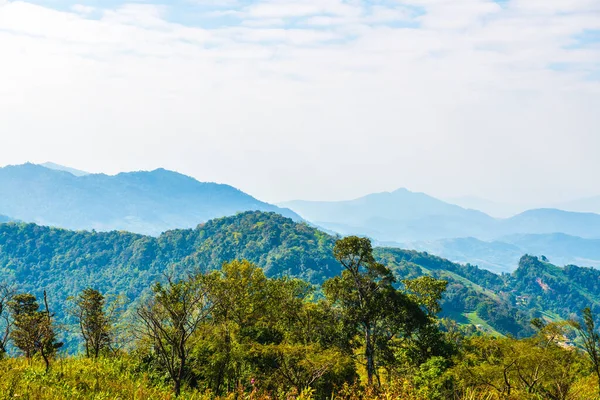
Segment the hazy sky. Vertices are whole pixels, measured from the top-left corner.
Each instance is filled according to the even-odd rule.
[[[0,0],[0,165],[52,161],[88,171],[109,173],[163,167],[180,171],[201,180],[228,183],[267,201],[294,199],[344,199],[370,192],[406,187],[440,196],[476,195],[506,201],[560,200],[600,194],[600,0],[254,0],[178,0],[124,3],[113,0],[40,0],[29,2]]]

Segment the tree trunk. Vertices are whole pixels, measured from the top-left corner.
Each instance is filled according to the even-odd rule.
[[[179,397],[180,396],[181,386],[181,380],[178,378],[174,380],[174,391],[175,397]]]
[[[180,396],[181,384],[185,372],[186,356],[185,351],[184,342],[185,341],[181,340],[179,350],[179,366],[177,372],[177,376],[175,380],[175,387],[174,389],[176,398]]]
[[[595,368],[598,381],[598,392],[600,398],[600,365],[595,365]]]
[[[43,345],[40,352],[42,356],[45,363],[45,373],[47,374],[49,370],[50,366],[50,364],[49,359],[44,350]]]
[[[373,339],[371,333],[371,328],[367,327],[365,334],[365,340],[366,344],[365,349],[365,354],[367,365],[367,370],[368,386],[373,386],[373,376],[375,371],[374,354]]]

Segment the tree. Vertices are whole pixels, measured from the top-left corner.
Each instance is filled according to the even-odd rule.
[[[348,329],[357,329],[364,339],[364,355],[366,362],[367,377],[369,386],[373,386],[373,377],[377,375],[377,348],[383,349],[395,337],[399,334],[407,335],[417,327],[426,324],[428,320],[426,315],[417,304],[404,294],[393,287],[395,280],[390,270],[382,264],[376,262],[372,253],[372,246],[369,239],[351,236],[340,240],[334,245],[334,256],[344,268],[342,275],[331,279],[325,282],[324,289],[327,298],[342,310]]]
[[[446,337],[440,330],[437,315],[441,310],[440,302],[448,284],[446,280],[439,280],[426,275],[415,279],[402,281],[407,291],[409,298],[419,305],[427,315],[428,319],[428,323],[420,325],[407,342],[409,345],[406,350],[412,364],[419,365],[426,362],[429,358],[442,356],[443,357],[449,358],[454,349],[451,343],[447,341]]]
[[[39,311],[39,305],[35,296],[27,293],[14,296],[12,300],[8,303],[14,322],[14,328],[11,333],[11,337],[14,343],[25,355],[29,359],[36,354],[40,354],[44,360],[47,372],[50,367],[50,360],[64,343],[57,342],[55,333],[52,322],[53,315],[49,310],[46,293],[44,290],[44,299],[45,311]]]
[[[223,390],[230,390],[235,388],[241,380],[243,359],[247,353],[245,343],[257,339],[257,335],[262,337],[259,341],[264,341],[266,337],[272,336],[270,326],[274,322],[270,315],[269,308],[276,295],[276,289],[272,283],[264,274],[263,270],[246,260],[224,263],[221,269],[212,273],[204,278],[207,285],[211,301],[214,305],[212,316],[213,329],[214,335],[212,339],[214,349],[211,355],[210,372],[206,371],[207,375],[211,376],[211,390],[218,394],[222,394]]]
[[[111,342],[111,321],[105,310],[105,297],[95,289],[87,288],[73,300],[74,306],[71,312],[76,318],[80,327],[80,331],[85,343],[86,357],[98,358],[101,352],[106,349],[110,348]]]
[[[0,285],[0,353],[0,360],[6,353],[6,347],[8,343],[9,338],[13,323],[11,316],[8,309],[8,303],[14,294],[14,290],[8,285],[2,282]]]
[[[575,321],[571,321],[571,325],[577,330],[583,341],[583,347],[591,362],[593,369],[598,381],[598,392],[600,396],[600,335],[597,333],[595,323],[594,317],[590,308],[588,306],[582,311],[583,315],[583,325],[580,323]]]
[[[138,308],[137,312],[142,324],[142,335],[151,341],[155,352],[166,368],[174,385],[173,390],[176,397],[180,395],[182,383],[186,375],[191,347],[190,339],[198,327],[208,316],[212,308],[212,303],[208,301],[207,292],[200,277],[191,277],[185,280],[175,282],[171,277],[167,277],[167,285],[157,283],[153,288],[153,297],[147,302]]]
[[[574,398],[593,398],[574,395],[572,388],[579,378],[586,375],[582,354],[565,344],[567,331],[565,322],[547,323],[537,320],[534,325],[538,332],[532,337],[518,340],[508,337],[474,336],[467,338],[461,350],[461,356],[455,359],[456,364],[449,373],[454,377],[456,396],[461,398],[474,388],[478,391],[484,389],[496,391],[498,398],[523,399],[547,399],[564,400]]]
[[[448,282],[444,280],[439,280],[427,275],[414,279],[401,281],[409,292],[409,296],[416,302],[425,308],[428,315],[433,318],[441,311],[440,302],[443,294],[447,287]]]

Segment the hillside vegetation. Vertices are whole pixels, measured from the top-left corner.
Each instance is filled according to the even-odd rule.
[[[173,271],[179,277],[198,270],[206,271],[220,268],[223,263],[244,258],[263,268],[268,277],[295,276],[318,286],[341,271],[341,266],[333,256],[332,251],[336,238],[303,223],[298,223],[274,213],[247,212],[230,217],[212,220],[194,229],[168,231],[157,238],[124,232],[100,232],[72,231],[29,224],[0,224],[0,270],[5,279],[16,284],[21,289],[41,297],[43,289],[49,293],[50,302],[58,305],[56,311],[60,319],[65,315],[60,305],[87,287],[92,287],[110,296],[124,296],[132,306],[148,292],[154,282],[164,280],[164,271]],[[391,268],[399,280],[427,275],[448,281],[449,285],[442,300],[442,315],[454,318],[463,323],[489,327],[493,332],[523,337],[531,333],[530,318],[550,315],[565,319],[588,305],[597,312],[599,291],[589,285],[600,280],[600,271],[570,266],[559,268],[533,257],[524,257],[517,271],[510,275],[498,275],[471,265],[460,265],[426,253],[399,249],[377,248],[374,254],[377,259]],[[73,346],[69,339],[68,348]]]
[[[174,271],[147,287],[147,294],[131,307],[131,316],[127,319],[115,312],[117,303],[93,287],[87,287],[63,301],[48,302],[46,290],[39,297],[0,282],[0,393],[8,398],[63,399],[254,399],[309,400],[318,399],[483,400],[594,399],[600,392],[600,342],[593,311],[588,307],[569,320],[552,322],[549,317],[535,318],[525,324],[531,330],[525,338],[504,337],[482,319],[482,315],[506,327],[497,308],[483,313],[482,304],[507,301],[503,290],[520,276],[499,276],[469,265],[463,266],[420,252],[372,248],[369,238],[349,237],[333,241],[330,254],[339,268],[331,277],[323,277],[319,290],[303,280],[287,277],[266,277],[265,270],[246,260],[233,260],[212,271],[202,267],[184,274]],[[198,231],[237,238],[224,246],[246,246],[256,239],[295,248],[299,241],[314,241],[311,246],[327,248],[331,237],[316,237],[313,229],[272,214],[249,213],[213,222],[222,229]],[[543,292],[551,290],[549,277],[560,278],[575,277],[582,294],[595,291],[590,272],[570,267],[561,269],[533,256],[524,256],[518,271],[527,279],[536,279]],[[476,304],[476,311],[463,310],[463,316],[480,327],[458,325],[454,320],[438,316],[443,308],[454,307],[452,298],[462,295]],[[78,354],[65,357],[61,351],[67,327],[59,322],[55,309],[62,307],[75,322],[74,337]],[[218,248],[221,243],[187,231],[172,232],[183,248],[185,243],[202,251],[202,242]],[[277,237],[258,233],[266,225],[278,220],[289,225]],[[121,247],[149,238],[130,234]],[[82,233],[46,229],[46,234],[70,234],[69,240]],[[174,251],[171,240],[161,254]],[[13,227],[32,228],[32,225],[9,225]],[[40,255],[51,251],[42,247]],[[219,250],[214,259],[224,256]]]

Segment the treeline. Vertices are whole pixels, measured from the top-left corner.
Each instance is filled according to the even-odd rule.
[[[585,309],[582,322],[547,323],[537,318],[530,323],[535,334],[525,339],[485,336],[472,326],[463,327],[448,319],[439,319],[440,303],[448,282],[425,275],[397,283],[390,269],[375,259],[369,239],[349,237],[336,242],[332,254],[343,268],[342,273],[325,281],[320,292],[302,279],[267,278],[262,269],[247,261],[232,261],[216,271],[192,274],[183,278],[168,274],[136,308],[132,324],[127,328],[129,343],[125,348],[119,340],[118,302],[108,301],[102,293],[90,287],[69,300],[68,313],[76,320],[83,350],[81,356],[64,358],[60,354],[61,327],[56,322],[46,296],[39,301],[32,294],[18,293],[4,285],[0,293],[0,317],[2,324],[0,393],[27,398],[167,398],[171,396],[188,398],[375,399],[594,399],[600,392],[600,340],[591,310]],[[10,357],[12,347],[20,354],[17,358]]]

